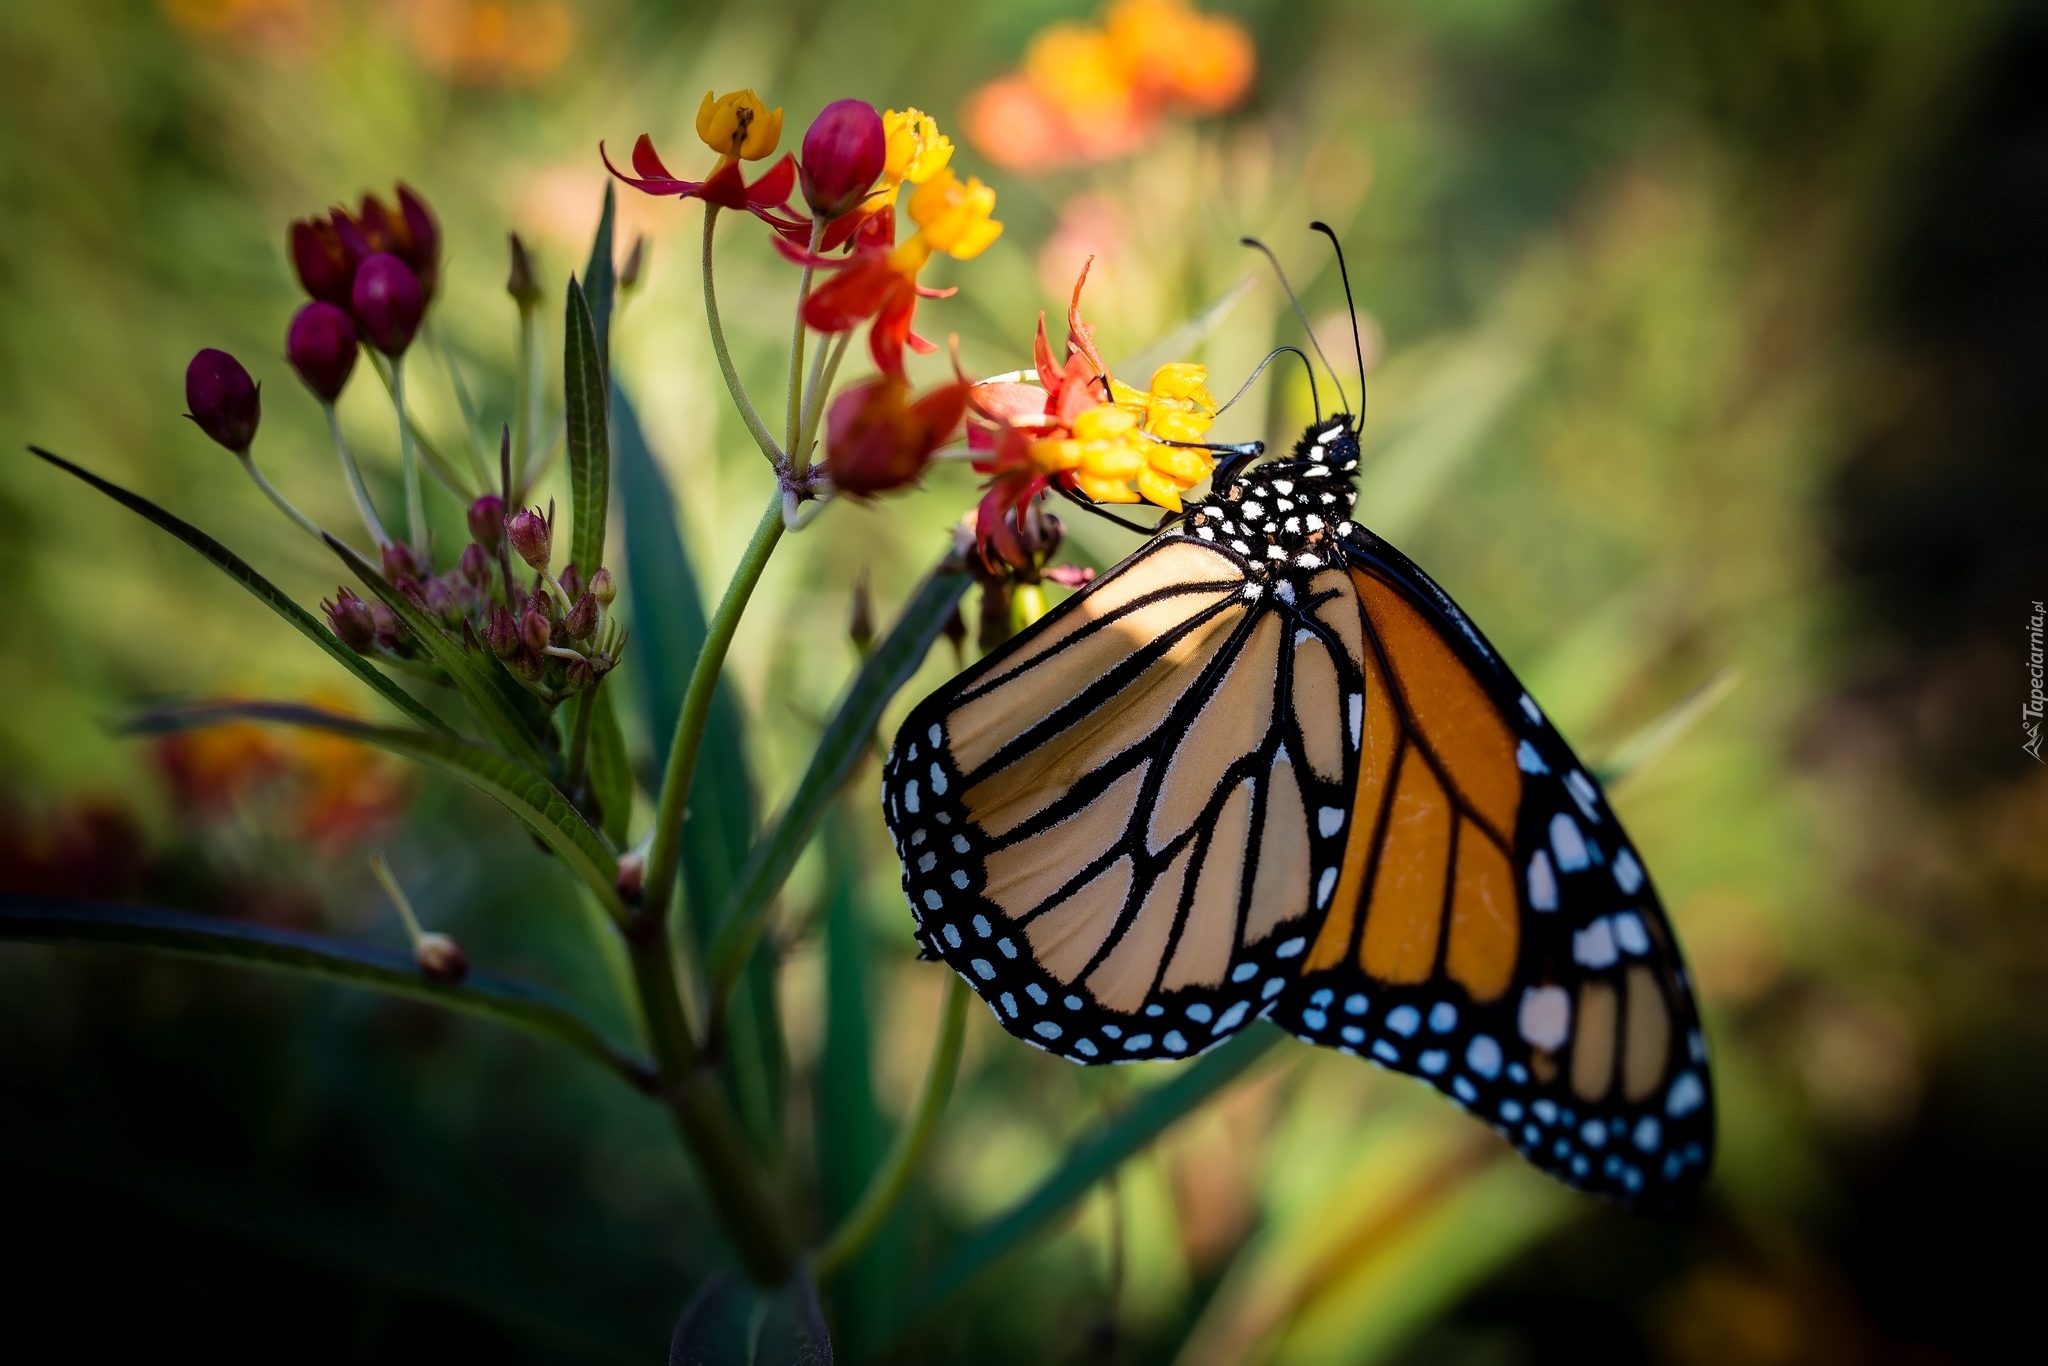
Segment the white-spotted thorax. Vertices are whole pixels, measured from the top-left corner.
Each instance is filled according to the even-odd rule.
[[[1291,603],[1305,578],[1339,563],[1335,542],[1354,535],[1353,512],[1359,445],[1352,417],[1340,413],[1309,426],[1287,457],[1259,462],[1237,473],[1220,464],[1219,479],[1207,498],[1188,502],[1184,517],[1167,533],[1230,551],[1246,562],[1247,596],[1260,597],[1269,589]]]

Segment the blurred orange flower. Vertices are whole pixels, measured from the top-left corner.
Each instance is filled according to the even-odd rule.
[[[1165,113],[1216,114],[1236,106],[1249,91],[1257,61],[1251,37],[1239,22],[1227,16],[1200,13],[1184,0],[1114,0],[1099,28],[1059,22],[1040,32],[1030,43],[1022,71],[997,78],[971,95],[962,114],[967,136],[986,157],[1007,169],[1026,173],[1110,159],[1136,150],[1154,135]]]
[[[567,7],[552,0],[528,0],[524,3],[509,3],[505,0],[420,0],[410,7],[409,28],[414,49],[427,64],[452,81],[472,85],[532,85],[550,75],[565,62],[574,47],[575,23]]]

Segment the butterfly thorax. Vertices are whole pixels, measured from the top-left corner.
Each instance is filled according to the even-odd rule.
[[[1247,575],[1259,584],[1293,572],[1312,573],[1335,564],[1335,540],[1351,533],[1359,448],[1349,417],[1339,415],[1309,427],[1287,458],[1266,462],[1224,479],[1208,498],[1189,503],[1181,534],[1234,552],[1248,562]]]

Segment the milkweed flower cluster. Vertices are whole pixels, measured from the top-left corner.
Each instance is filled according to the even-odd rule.
[[[1031,41],[1022,70],[989,82],[970,96],[964,111],[965,128],[975,147],[997,165],[1026,174],[1107,160],[1136,151],[1156,135],[1166,114],[1214,115],[1238,106],[1250,90],[1256,67],[1255,47],[1242,25],[1228,16],[1201,13],[1183,0],[1118,0],[1107,9],[1101,27],[1061,22],[1047,27]]]

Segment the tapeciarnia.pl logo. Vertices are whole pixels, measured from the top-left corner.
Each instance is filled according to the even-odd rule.
[[[2042,721],[2048,697],[2044,697],[2044,622],[2048,622],[2048,609],[2041,600],[2033,602],[2029,628],[2029,650],[2027,667],[2031,682],[2029,699],[2023,704],[2022,725],[2027,738],[2021,748],[2038,762],[2044,762],[2042,752]]]

